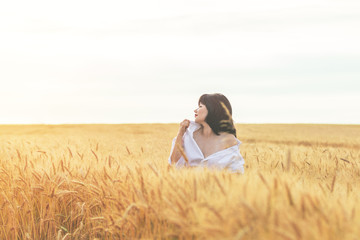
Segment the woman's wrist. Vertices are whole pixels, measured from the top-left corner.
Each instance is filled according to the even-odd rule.
[[[178,136],[181,136],[182,137],[185,133],[186,130],[184,129],[179,129]]]

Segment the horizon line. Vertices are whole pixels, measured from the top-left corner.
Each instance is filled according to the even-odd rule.
[[[161,124],[180,124],[180,122],[132,122],[110,123],[99,123],[93,122],[95,123],[0,123],[0,126],[14,126],[35,125],[142,125]],[[235,123],[235,125],[239,124],[240,125],[244,124],[265,125],[360,125],[360,123],[328,123],[322,122],[324,123],[314,122],[242,122],[240,123]]]

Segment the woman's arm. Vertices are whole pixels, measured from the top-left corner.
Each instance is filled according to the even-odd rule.
[[[190,121],[186,119],[184,121],[180,123],[180,126],[178,134],[176,138],[176,139],[173,151],[170,158],[171,158],[171,163],[173,164],[177,162],[181,157],[182,156],[181,151],[178,146],[179,146],[183,147],[183,143],[182,139],[190,123]]]

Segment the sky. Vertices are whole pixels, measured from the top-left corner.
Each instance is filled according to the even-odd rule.
[[[199,97],[205,93],[222,93],[230,100],[233,110],[233,118],[236,123],[307,123],[360,124],[360,1],[356,0],[191,0],[174,1],[170,0],[94,1],[88,0],[38,1],[15,1],[0,2],[0,124],[57,124],[80,123],[177,123],[185,119],[193,120]]]

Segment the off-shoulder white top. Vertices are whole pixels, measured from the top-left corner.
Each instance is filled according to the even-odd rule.
[[[191,166],[203,166],[220,169],[226,169],[232,172],[237,172],[244,173],[244,160],[240,152],[239,147],[241,143],[237,138],[237,144],[231,147],[221,150],[210,155],[205,158],[202,152],[193,137],[193,133],[201,127],[201,125],[190,120],[190,124],[183,136],[183,146],[185,155],[188,159],[188,164],[182,156],[175,165],[176,167]],[[171,152],[168,160],[171,165],[171,155],[175,147],[176,137],[175,137],[172,142]]]

